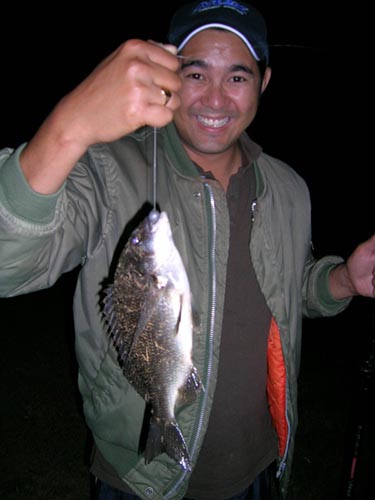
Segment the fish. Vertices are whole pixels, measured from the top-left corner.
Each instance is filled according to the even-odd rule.
[[[188,447],[176,419],[175,412],[177,405],[192,403],[203,386],[192,360],[192,352],[194,328],[194,317],[189,280],[180,254],[174,243],[170,223],[166,212],[153,208],[131,234],[120,254],[115,270],[113,281],[106,289],[104,303],[104,316],[108,325],[108,333],[117,352],[117,359],[126,378],[146,403],[145,414],[149,414],[145,437],[140,438],[140,450],[147,464],[164,452],[185,470],[191,471],[192,465]]]

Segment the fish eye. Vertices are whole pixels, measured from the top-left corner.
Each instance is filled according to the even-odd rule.
[[[133,236],[131,240],[131,243],[134,245],[138,245],[142,242],[141,241],[138,237],[139,236]]]

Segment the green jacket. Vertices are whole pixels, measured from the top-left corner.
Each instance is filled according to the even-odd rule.
[[[150,128],[144,128],[116,142],[92,146],[76,166],[59,193],[47,196],[33,192],[22,175],[18,162],[19,151],[6,149],[0,152],[0,296],[10,296],[26,293],[51,286],[61,274],[81,265],[74,301],[77,358],[79,365],[79,387],[82,395],[85,418],[102,453],[137,494],[144,499],[181,499],[187,486],[188,475],[164,453],[147,465],[137,452],[145,402],[128,383],[118,365],[115,352],[106,334],[99,305],[101,288],[108,275],[114,253],[126,226],[146,202],[152,199],[153,136]],[[328,294],[327,279],[329,269],[341,261],[337,256],[315,261],[310,252],[310,198],[304,181],[287,165],[263,153],[256,162],[257,198],[249,201],[248,216],[254,218],[250,247],[255,272],[273,317],[270,331],[268,355],[269,373],[268,392],[271,411],[279,438],[279,475],[284,495],[289,479],[297,420],[297,381],[300,359],[302,316],[334,315],[344,309],[349,301],[336,301]],[[200,328],[194,338],[193,359],[205,386],[197,402],[177,410],[177,418],[195,463],[201,446],[214,394],[218,365],[229,234],[229,220],[225,194],[215,181],[202,177],[183,149],[172,124],[158,132],[158,171],[157,190],[159,208],[168,212],[175,242],[187,269],[195,306],[200,319]],[[241,142],[246,150],[249,138],[244,134]]]

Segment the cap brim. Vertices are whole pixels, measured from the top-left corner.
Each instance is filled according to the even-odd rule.
[[[212,28],[219,28],[224,29],[231,32],[237,36],[243,41],[250,51],[256,61],[260,61],[260,58],[248,40],[237,30],[230,26],[226,25],[222,23],[211,23],[201,26],[200,26],[193,31],[182,41],[178,47],[178,52],[180,52],[184,47],[195,35],[204,30]]]

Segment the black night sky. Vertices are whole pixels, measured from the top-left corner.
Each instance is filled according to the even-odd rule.
[[[373,119],[370,113],[369,70],[366,24],[369,13],[360,3],[344,5],[340,2],[294,1],[281,2],[261,1],[252,2],[264,13],[268,24],[273,76],[250,134],[262,145],[265,151],[291,164],[308,181],[313,202],[313,235],[317,253],[347,253],[355,244],[371,235],[374,226],[369,212],[370,184],[368,126],[364,121]],[[70,8],[43,11],[29,6],[18,11],[18,7],[6,6],[0,32],[1,62],[1,111],[2,121],[0,146],[13,146],[28,140],[55,103],[81,80],[107,55],[127,38],[138,37],[164,41],[170,15],[180,2],[174,1],[173,5],[155,2],[145,5],[136,2],[131,6],[134,10],[131,16],[122,5],[107,5],[81,14]]]
[[[375,230],[373,214],[372,143],[369,132],[373,127],[371,81],[371,66],[368,25],[371,11],[357,2],[295,0],[279,2],[259,0],[252,3],[264,13],[268,26],[271,55],[272,79],[262,99],[258,115],[249,132],[268,154],[278,157],[293,167],[307,182],[311,192],[313,240],[317,257],[332,253],[347,257],[357,244],[370,237]],[[84,78],[97,64],[123,41],[133,37],[164,41],[170,15],[181,1],[168,2],[133,2],[130,14],[129,3],[111,2],[85,8],[87,12],[77,12],[75,7],[60,4],[42,9],[29,4],[21,8],[19,4],[2,6],[0,34],[0,97],[1,123],[0,146],[14,147],[28,140],[57,101]],[[39,350],[39,359],[44,359],[40,349],[46,348],[49,354],[48,335],[54,336],[53,325],[65,311],[71,295],[71,285],[65,283],[52,290],[16,299],[0,299],[1,334],[7,340],[2,373],[1,401],[6,403],[10,391],[12,396],[4,418],[19,413],[19,421],[14,424],[22,436],[23,408],[18,400],[16,387],[9,389],[10,382],[22,376],[16,367],[21,359],[28,367],[31,384],[33,379],[33,341]],[[356,299],[342,317],[323,323],[318,319],[315,327],[308,323],[304,345],[305,369],[303,382],[309,381],[309,369],[313,370],[307,350],[311,351],[316,363],[322,362],[321,352],[326,350],[327,364],[347,372],[346,362],[353,372],[367,351],[373,305],[369,299]],[[4,483],[0,478],[0,494],[2,498],[17,499],[10,494],[18,480],[7,457],[0,453],[0,470],[7,461],[7,476]],[[39,339],[37,330],[40,324],[45,325],[45,344]],[[14,430],[5,419],[3,428],[8,434]],[[32,495],[30,487],[21,498],[40,498]],[[48,325],[42,308],[50,308]],[[334,500],[322,494],[313,500]],[[352,348],[355,355],[354,362],[347,354]],[[53,373],[54,367],[45,363],[47,372]],[[349,403],[340,418],[346,418]],[[336,344],[343,342],[345,346],[338,349]],[[67,390],[76,391],[72,383]],[[8,496],[1,495],[2,487]]]

